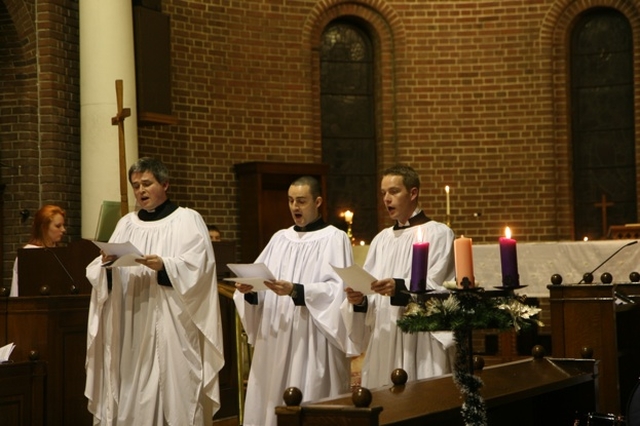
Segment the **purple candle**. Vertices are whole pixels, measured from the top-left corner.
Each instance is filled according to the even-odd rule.
[[[516,240],[511,238],[511,232],[508,226],[505,231],[506,236],[499,239],[500,255],[501,259],[502,281],[503,286],[508,287],[514,287],[519,286],[519,278],[517,261]]]
[[[428,260],[429,244],[428,242],[423,242],[421,243],[414,243],[413,246],[412,267],[411,271],[410,292],[415,293],[425,292],[426,288],[426,284]]]

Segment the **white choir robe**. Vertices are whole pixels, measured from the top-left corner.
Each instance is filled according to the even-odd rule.
[[[112,291],[108,290],[106,271],[99,257],[87,266],[87,277],[93,286],[88,323],[86,368],[87,376],[85,392],[95,425],[210,425],[212,415],[220,406],[218,374],[224,363],[215,260],[207,228],[201,216],[192,209],[179,208],[168,216],[156,221],[142,222],[135,213],[130,213],[120,220],[110,240],[115,243],[129,241],[143,253],[161,256],[172,287],[158,285],[155,271],[143,265],[112,268]]]
[[[340,316],[340,306],[345,297],[343,283],[330,266],[345,267],[352,265],[353,259],[350,241],[345,233],[330,225],[320,230],[299,233],[290,228],[276,232],[255,262],[264,262],[276,278],[304,285],[305,306],[295,306],[291,296],[277,296],[272,290],[258,292],[259,305],[252,305],[246,302],[242,293],[236,291],[234,295],[235,303],[250,343],[254,348],[245,404],[244,426],[267,426],[276,424],[275,406],[284,405],[283,395],[286,388],[294,386],[302,391],[304,402],[348,392],[350,383],[350,356],[356,355],[347,337],[346,330]]]
[[[366,313],[354,312],[353,305],[346,300],[342,303],[341,310],[351,340],[365,353],[361,375],[361,385],[370,389],[391,384],[391,374],[394,369],[401,368],[407,372],[409,381],[446,374],[452,371],[455,353],[455,349],[452,332],[421,333],[407,334],[396,325],[398,319],[402,317],[405,307],[391,305],[389,297],[375,293],[368,296],[368,309]],[[396,230],[391,227],[384,229],[373,240],[365,260],[364,269],[377,279],[394,278],[403,278],[408,291],[410,283],[413,243],[418,242],[418,227],[422,228],[422,241],[429,242],[427,281],[427,288],[445,292],[443,281],[452,280],[455,275],[453,248],[454,233],[445,225],[431,220],[424,224]]]

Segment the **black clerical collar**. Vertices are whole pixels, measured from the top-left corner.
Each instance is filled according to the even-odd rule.
[[[309,224],[304,227],[300,227],[296,225],[294,225],[294,230],[297,232],[310,232],[319,230],[324,228],[329,225],[323,221],[322,217],[319,217],[317,220]]]
[[[168,216],[176,210],[178,206],[174,204],[168,199],[160,205],[156,207],[153,211],[147,211],[143,209],[138,211],[138,216],[140,220],[145,221],[156,221],[164,218]]]
[[[397,221],[393,228],[395,230],[407,228],[419,225],[421,225],[430,221],[431,219],[425,215],[423,211],[420,211],[420,212],[409,219],[409,225],[407,226],[399,226],[398,222]]]

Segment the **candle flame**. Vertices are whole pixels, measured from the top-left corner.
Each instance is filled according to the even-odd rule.
[[[589,238],[586,236],[583,238],[583,241],[587,242]]]
[[[447,184],[447,186],[445,186],[445,192],[448,194],[450,190],[450,188]]]
[[[512,234],[510,228],[507,226],[505,229],[505,235],[507,239],[511,239]]]
[[[365,241],[360,241],[360,246],[364,246],[365,245]]]
[[[422,241],[423,243],[423,236],[421,227],[417,227],[417,231],[416,236],[417,236],[416,241],[421,243]]]

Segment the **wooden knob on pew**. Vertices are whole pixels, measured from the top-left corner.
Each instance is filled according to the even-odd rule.
[[[50,287],[47,285],[42,285],[39,289],[39,294],[45,296],[50,294]]]
[[[544,358],[545,354],[545,348],[541,345],[535,345],[532,349],[532,355],[534,358],[535,359],[540,359]]]
[[[407,375],[406,371],[400,368],[397,368],[392,371],[391,375],[391,379],[392,383],[396,386],[405,385],[408,379],[408,375]]]
[[[40,356],[39,351],[35,350],[31,350],[29,353],[28,357],[30,361],[36,361],[40,359]]]
[[[372,398],[372,394],[367,388],[359,387],[353,391],[352,396],[352,400],[355,406],[361,408],[367,407],[371,404]]]
[[[301,402],[303,397],[302,393],[299,388],[294,387],[290,387],[285,390],[283,396],[283,400],[287,406],[299,406]]]
[[[0,286],[0,297],[8,297],[10,293],[10,288],[2,286]]]
[[[585,346],[586,347],[582,347],[580,352],[583,359],[592,359],[593,357],[593,348],[592,348]]]
[[[474,355],[472,360],[473,362],[473,369],[476,371],[482,371],[485,365],[485,361],[483,357],[478,355]]]

